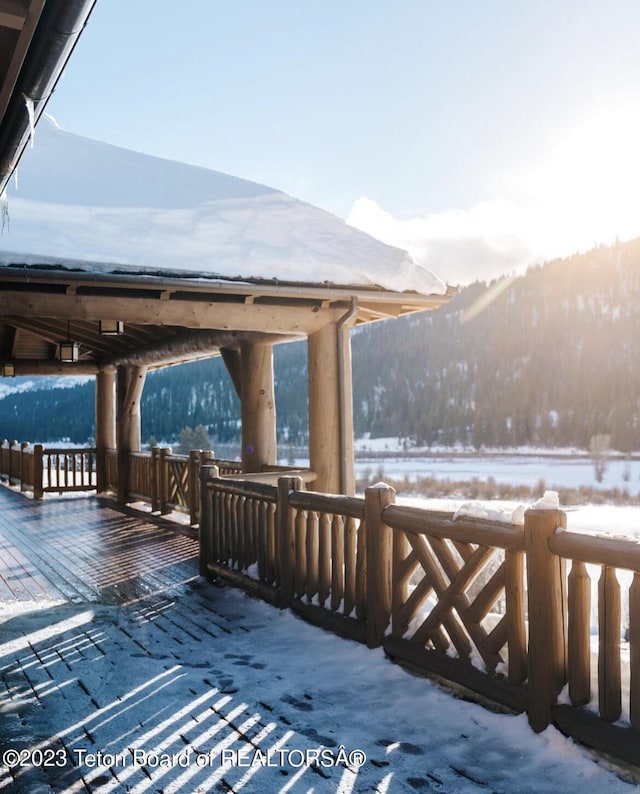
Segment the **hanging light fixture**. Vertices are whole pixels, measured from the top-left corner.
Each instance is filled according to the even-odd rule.
[[[124,334],[124,325],[123,321],[107,320],[101,320],[99,323],[99,334],[105,336],[116,336]]]
[[[14,362],[5,362],[0,365],[0,372],[3,377],[15,377],[15,366]]]
[[[59,361],[66,363],[74,363],[78,361],[79,355],[79,343],[76,341],[72,341],[70,337],[70,321],[68,321],[68,328],[67,339],[59,343]]]

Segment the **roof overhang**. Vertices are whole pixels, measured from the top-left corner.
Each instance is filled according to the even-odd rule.
[[[40,116],[64,68],[94,6],[96,0],[0,0],[0,194],[1,196],[30,138],[32,127]]]
[[[101,275],[35,268],[4,267],[0,269],[0,357],[15,362],[16,375],[70,373],[89,374],[123,364],[142,364],[155,367],[216,355],[222,350],[236,348],[243,339],[277,342],[303,338],[348,315],[354,325],[437,308],[449,301],[451,294],[426,296],[413,293],[396,293],[376,288],[321,286],[275,283],[228,282],[211,279],[170,278],[153,276]],[[76,364],[62,365],[57,359],[57,343],[69,335],[80,344],[81,356]],[[123,320],[125,333],[117,337],[100,336],[99,320]]]

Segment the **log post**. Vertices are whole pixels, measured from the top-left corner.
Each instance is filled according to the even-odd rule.
[[[366,619],[367,645],[371,648],[380,646],[391,619],[392,595],[392,565],[393,531],[383,520],[383,511],[386,506],[395,502],[395,489],[383,483],[366,488],[365,494],[366,556]]]
[[[96,450],[96,471],[97,493],[107,491],[109,486],[108,480],[106,458],[107,450],[116,448],[115,395],[115,373],[111,371],[100,371],[96,376],[95,419],[96,432],[95,436]]]
[[[214,561],[212,551],[214,547],[213,534],[217,529],[214,525],[214,517],[211,508],[211,495],[206,483],[211,479],[217,479],[219,475],[219,468],[215,465],[204,464],[200,468],[200,492],[199,559],[199,575],[209,577],[207,563]]]
[[[33,485],[34,489],[34,499],[42,500],[44,496],[43,481],[43,444],[36,444],[34,447],[34,458],[33,462],[34,468],[34,481]]]
[[[280,582],[279,597],[279,604],[281,608],[285,608],[291,603],[294,593],[294,587],[296,556],[295,535],[295,510],[289,506],[289,492],[303,490],[304,486],[302,479],[298,477],[279,477],[278,482],[277,507],[277,530],[276,547],[278,555],[278,565]]]
[[[551,711],[566,680],[566,652],[567,638],[565,561],[551,552],[548,542],[558,527],[566,528],[566,514],[559,510],[531,510],[526,511],[524,529],[528,591],[529,640],[528,667],[528,713],[529,723],[535,732],[542,732],[551,722]]]
[[[243,472],[261,472],[264,466],[276,464],[277,460],[275,398],[273,364],[273,345],[266,343],[254,343],[243,341],[241,345],[241,409],[242,431],[242,454]]]
[[[140,402],[146,374],[146,366],[135,366],[131,367],[119,366],[117,370],[117,386],[116,390],[117,402],[118,495],[118,502],[123,505],[127,502],[129,490],[130,468],[130,453],[140,451],[141,442],[140,425]]]
[[[313,489],[323,492],[353,495],[355,489],[353,439],[353,418],[351,388],[351,361],[349,327],[339,327],[337,323],[331,323],[308,337],[309,438],[310,468],[317,473]]]

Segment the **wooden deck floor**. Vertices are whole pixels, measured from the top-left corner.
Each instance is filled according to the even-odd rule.
[[[193,530],[168,527],[166,522],[147,520],[127,509],[120,508],[111,501],[99,498],[72,498],[52,497],[42,502],[27,499],[5,488],[0,488],[0,601],[37,601],[63,599],[75,604],[84,601],[127,604],[188,582],[196,577],[198,548],[196,534]]]

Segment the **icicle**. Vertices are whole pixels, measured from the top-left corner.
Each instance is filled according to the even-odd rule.
[[[25,100],[26,108],[29,120],[30,134],[30,145],[32,149],[34,146],[35,125],[34,104],[33,100],[25,95],[23,95]]]
[[[14,186],[16,193],[18,190],[18,170],[17,166],[14,172],[13,176],[14,182]]]
[[[0,195],[0,215],[1,219],[0,236],[4,236],[5,226],[9,232],[9,223],[10,219],[9,212],[9,206],[7,194],[6,189]]]

